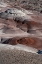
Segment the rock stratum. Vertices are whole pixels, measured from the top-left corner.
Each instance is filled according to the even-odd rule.
[[[42,50],[42,14],[38,13],[40,12],[29,10],[27,10],[19,6],[15,6],[13,7],[10,5],[6,3],[3,4],[1,1],[2,4],[0,4],[0,10],[1,8],[0,13],[0,42],[7,44],[15,45],[16,44],[22,44],[28,46],[30,46],[36,48],[40,50]],[[3,5],[6,5],[6,7],[1,6]]]
[[[1,0],[3,1],[0,0],[0,64],[42,64],[42,13],[41,6],[39,10],[38,9],[39,5],[42,5],[41,3],[42,1],[40,0],[24,0],[26,1],[22,0]],[[38,11],[33,11],[36,10]]]

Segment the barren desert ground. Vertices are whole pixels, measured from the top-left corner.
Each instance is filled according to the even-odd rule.
[[[41,60],[42,60],[42,0],[3,0],[2,1],[0,0],[0,63],[3,64],[3,61],[4,61],[4,64],[17,64],[18,63],[18,64],[30,64],[31,61],[31,64],[42,64],[42,61]],[[31,55],[31,58],[32,60],[29,61],[28,58],[30,58]],[[17,56],[21,56],[21,58],[18,59]],[[10,54],[11,57],[8,57],[7,54],[9,55]],[[8,63],[8,60],[10,58],[10,60],[9,63]],[[23,61],[20,60],[23,59]],[[5,60],[2,59],[4,58]],[[11,52],[13,53],[11,54]],[[13,56],[11,56],[11,55],[13,55]],[[28,57],[28,55],[30,56]],[[6,57],[4,58],[4,56]],[[15,56],[15,58],[13,56]],[[14,58],[12,59],[12,57]],[[16,57],[17,59],[15,59]],[[12,63],[12,61],[14,62]],[[20,61],[20,63],[18,61]],[[11,51],[9,52],[9,51]],[[7,53],[5,54],[5,53]],[[41,54],[39,55],[39,54]],[[23,56],[23,58],[22,57]],[[26,60],[26,59],[28,59]],[[16,62],[15,61],[16,60]],[[17,61],[17,60],[19,60]],[[20,51],[20,52],[19,51]],[[3,54],[4,54],[4,55]],[[23,54],[23,55],[22,54]],[[27,54],[27,55],[26,55]],[[3,56],[2,55],[3,55]],[[37,56],[37,57],[36,56]],[[32,58],[33,57],[33,58]],[[35,58],[34,58],[35,57]],[[6,59],[5,58],[6,58]],[[26,58],[26,59],[25,59]],[[14,60],[13,59],[14,59]],[[39,59],[40,59],[40,60]],[[25,61],[24,60],[25,60]],[[37,60],[37,61],[36,61]],[[7,62],[6,61],[7,61]],[[23,61],[24,61],[24,62]],[[16,63],[17,62],[17,63]],[[26,63],[25,63],[26,62]]]

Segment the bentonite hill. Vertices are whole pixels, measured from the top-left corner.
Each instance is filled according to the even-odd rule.
[[[0,0],[0,64],[42,64],[42,0]]]

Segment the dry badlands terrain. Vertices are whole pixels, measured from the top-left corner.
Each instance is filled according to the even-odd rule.
[[[29,10],[27,10],[19,6],[14,6],[14,8],[12,7],[13,6],[7,3],[2,3],[1,1],[0,7],[1,11],[0,9],[0,40],[2,43],[9,44],[13,44],[11,45],[17,44],[21,44],[29,46],[36,48],[40,50],[42,50],[42,14],[38,13],[40,12]],[[4,4],[4,8],[3,6]]]
[[[6,0],[8,1],[4,0],[1,2],[1,0],[0,1],[0,55],[1,59],[0,57],[0,63],[3,64],[4,61],[4,64],[15,64],[13,63],[18,64],[23,64],[21,63],[25,64],[30,64],[31,61],[31,64],[42,64],[42,55],[37,55],[39,54],[37,53],[42,54],[42,12],[41,7],[38,11],[38,9],[34,7],[35,8],[31,8],[31,5],[30,8],[26,8],[29,7],[24,5],[26,5],[26,1],[27,1],[29,0],[24,1],[21,0],[21,1],[17,0],[15,1],[17,2],[13,2],[16,0],[12,1],[14,0],[8,0],[10,1]],[[36,6],[38,3],[36,3],[33,1]],[[27,58],[33,59],[29,61],[30,60]],[[24,4],[20,4],[21,2],[22,1],[22,3]],[[28,52],[32,52],[33,53],[28,53]],[[10,59],[10,61],[7,60]],[[18,62],[19,60],[20,62],[20,63]],[[40,4],[42,7],[41,3]],[[31,3],[30,1],[29,3]],[[36,57],[35,55],[36,53]]]

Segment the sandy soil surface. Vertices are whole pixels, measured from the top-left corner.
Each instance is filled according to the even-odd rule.
[[[6,44],[0,44],[0,64],[4,64],[2,63],[7,64],[15,64],[13,63],[18,64],[31,64],[29,63],[34,64],[36,63],[37,64],[42,64],[42,55],[37,54],[37,52],[38,50],[34,48],[28,47],[23,45],[17,44],[19,45],[14,45],[14,46]],[[31,54],[31,52],[32,52],[32,53]]]
[[[4,64],[2,63],[7,64],[15,64],[13,63],[18,64],[42,64],[42,55],[36,54],[37,50],[30,47],[25,47],[22,45],[18,45],[14,46],[10,45],[5,44],[7,45],[1,44],[0,45],[0,64]],[[32,52],[32,53],[31,54],[31,52]]]

